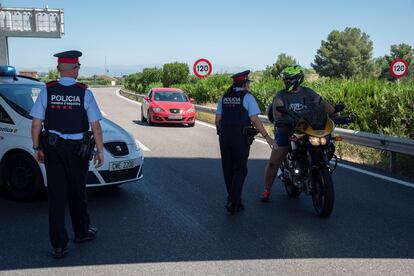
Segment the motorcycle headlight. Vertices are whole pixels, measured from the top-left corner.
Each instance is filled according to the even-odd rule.
[[[191,108],[187,110],[186,113],[194,113],[195,111],[195,109],[193,108]]]
[[[156,107],[151,109],[153,110],[153,111],[157,113],[164,112],[164,110],[162,108]]]
[[[309,136],[309,141],[311,144],[311,145],[315,146],[319,146],[321,143],[321,139],[319,137]],[[326,144],[326,141],[325,142]]]

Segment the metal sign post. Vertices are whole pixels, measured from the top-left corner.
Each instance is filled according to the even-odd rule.
[[[8,45],[7,41],[8,37],[22,37],[45,38],[61,38],[64,34],[64,13],[63,9],[50,9],[46,6],[44,9],[34,8],[9,8],[0,6],[0,65],[9,64]]]

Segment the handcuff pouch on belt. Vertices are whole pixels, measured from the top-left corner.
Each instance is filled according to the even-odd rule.
[[[93,134],[91,131],[88,131],[83,134],[82,144],[81,142],[81,144],[78,153],[79,156],[83,158],[87,158],[88,160],[92,160],[94,155],[95,141]]]
[[[39,136],[39,138],[40,144],[39,142],[40,148],[54,147],[57,145],[59,137],[57,134],[49,132],[48,130],[42,130]]]
[[[251,145],[253,143],[255,135],[256,135],[260,132],[253,127],[251,126],[248,127],[244,127],[243,130],[243,135],[247,137],[247,141],[248,145]]]

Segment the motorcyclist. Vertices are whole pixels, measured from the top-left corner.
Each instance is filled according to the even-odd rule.
[[[322,104],[327,114],[332,115],[335,113],[335,109],[328,103],[323,100],[321,96],[311,89],[301,85],[304,79],[304,71],[302,67],[298,65],[289,65],[281,71],[281,77],[286,88],[276,93],[272,103],[272,113],[275,125],[275,139],[270,158],[265,170],[264,181],[264,190],[261,194],[260,199],[264,202],[268,201],[271,191],[272,185],[276,176],[277,170],[289,151],[290,145],[290,138],[294,132],[294,124],[293,119],[286,114],[278,112],[276,108],[284,106],[287,109],[297,112],[308,109],[310,104],[317,103]]]

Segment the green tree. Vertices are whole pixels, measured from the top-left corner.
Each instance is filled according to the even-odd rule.
[[[162,82],[165,87],[169,87],[173,84],[185,83],[188,81],[189,73],[189,68],[187,64],[186,63],[182,63],[174,62],[176,63],[172,63],[164,64],[163,69],[163,71]]]
[[[140,78],[140,82],[144,90],[144,91],[141,92],[146,92],[148,89],[150,84],[152,83],[156,83],[161,81],[163,76],[163,70],[160,68],[145,68],[144,70],[143,68],[142,74]]]
[[[141,93],[142,93],[142,85],[140,84],[142,73],[134,73],[136,74],[131,74],[125,77],[124,82],[124,84],[125,88]]]
[[[404,59],[405,60],[409,63],[409,67],[411,68],[410,72],[414,71],[413,70],[414,56],[414,49],[410,45],[403,43],[398,45],[395,44],[391,45],[390,50],[390,54],[385,56],[381,58],[382,62],[379,66],[381,66],[381,72],[379,78],[384,79],[392,80],[394,79],[391,74],[390,71],[390,66],[392,61],[398,58]],[[411,73],[409,77],[411,77]]]
[[[276,61],[273,65],[269,66],[267,66],[263,75],[265,79],[275,79],[279,78],[281,72],[287,65],[294,64],[298,64],[297,60],[290,56],[284,53],[280,53],[282,54],[279,54]]]
[[[51,70],[49,70],[48,75],[48,79],[50,80],[54,80],[58,79],[59,75],[58,71],[55,69]]]
[[[311,65],[319,75],[330,77],[345,77],[347,78],[358,75],[365,76],[373,75],[374,66],[372,58],[373,44],[368,35],[360,30],[359,28],[352,28],[348,27],[342,32],[336,30],[332,31],[328,36],[326,41],[321,41],[321,46],[317,51],[314,62]]]

